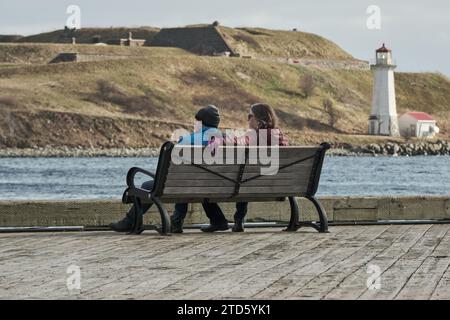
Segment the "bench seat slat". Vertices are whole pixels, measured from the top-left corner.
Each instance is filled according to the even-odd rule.
[[[284,195],[281,197],[269,197],[265,195],[258,197],[241,197],[237,198],[209,197],[206,195],[202,196],[187,198],[179,198],[181,197],[174,198],[164,197],[160,199],[164,203],[202,203],[205,199],[209,199],[209,201],[214,203],[231,202],[278,202],[286,200]]]
[[[164,195],[168,196],[171,195],[178,195],[182,196],[192,194],[208,194],[231,195],[234,191],[234,186],[230,187],[166,187],[165,190]],[[303,186],[265,186],[261,187],[257,186],[246,187],[242,186],[240,190],[239,194],[254,194],[259,193],[272,194],[270,193],[277,194],[292,193],[301,192],[305,192],[307,186]]]
[[[270,194],[248,195],[242,195],[235,197],[231,197],[231,195],[206,194],[196,194],[189,196],[162,196],[161,199],[164,203],[200,203],[204,201],[204,199],[208,199],[212,202],[257,202],[278,201],[287,197],[292,196],[296,197],[300,197],[305,195],[305,193],[292,193],[287,194]]]
[[[304,184],[308,177],[306,175],[296,176],[290,176],[290,178],[280,178],[276,175],[274,176],[263,176],[258,178],[241,184],[242,187],[247,186],[247,187],[254,186],[291,186],[300,184]],[[223,179],[208,179],[184,180],[185,179],[178,180],[172,179],[165,182],[165,187],[207,187],[234,186],[233,182]]]
[[[296,158],[282,159],[272,159],[272,163],[275,163],[275,160],[281,166],[288,165],[297,161],[299,161],[304,159],[307,157],[294,157]],[[271,164],[263,163],[259,160],[250,160],[250,158],[246,165],[250,167],[255,166],[268,166]],[[225,161],[222,163],[215,163],[207,164],[208,167],[223,166],[238,166],[243,163],[226,163]],[[182,166],[192,166],[192,164],[196,164],[198,165],[205,166],[205,164],[203,163],[191,163],[188,162],[184,163],[178,164],[173,163],[171,164],[171,168]],[[302,162],[299,163],[303,165],[308,164],[312,164],[314,160],[315,159],[312,158],[305,160]],[[265,159],[266,162],[270,160],[270,159]]]
[[[277,161],[280,165],[287,165],[297,161],[304,160],[304,163],[312,163],[314,158],[308,158],[314,155],[306,155],[304,156],[300,156],[285,158],[275,158],[273,159],[269,158],[263,159],[255,159],[249,158],[249,159],[246,165],[248,166],[263,165],[268,165],[267,163],[273,162]],[[221,161],[211,162],[206,165],[211,166],[222,166],[226,165],[230,166],[243,164],[243,161],[239,162],[225,161]],[[207,163],[205,162],[184,161],[186,162],[172,162],[171,166],[179,166],[195,164],[200,165],[204,165]]]
[[[206,179],[202,180],[193,180],[189,181],[185,180],[172,180],[166,181],[165,186],[165,188],[172,187],[227,187],[234,187],[234,183],[228,180],[222,179]]]
[[[313,155],[320,149],[317,147],[299,147],[294,146],[290,147],[279,147],[278,149],[279,159],[291,158],[304,157],[309,155]],[[182,151],[178,152],[176,146],[173,152],[173,156],[178,158],[189,159],[191,160],[195,157],[200,157],[208,153],[201,147],[184,146],[181,148],[187,148]],[[243,159],[245,152],[245,147],[229,147],[234,149],[234,151],[229,153],[224,149],[222,153],[222,157],[228,156],[232,156],[236,159]],[[256,150],[250,146],[249,151],[249,158],[259,157],[259,155],[271,155],[274,149],[270,149],[268,150],[264,147],[259,147],[260,150]],[[195,149],[202,150],[201,153],[196,154]],[[190,153],[185,151],[185,150],[190,148],[191,149]],[[218,155],[220,155],[220,148]],[[276,154],[276,151],[273,153]]]
[[[234,190],[234,186],[226,187],[220,186],[222,187],[166,187],[164,191],[164,195],[166,196],[175,195],[185,196],[189,195],[202,194],[219,194],[228,195],[232,194]]]
[[[206,173],[207,171],[197,167],[190,165],[181,165],[177,166],[171,166],[169,169],[169,176],[173,174],[182,173]],[[206,167],[210,170],[219,173],[239,173],[239,165],[211,165]],[[308,163],[302,163],[296,164],[278,171],[282,172],[296,172],[306,170],[311,170],[312,162]],[[269,166],[256,166],[247,165],[244,172],[251,173],[260,173],[262,167],[268,169]],[[277,171],[274,167],[273,170]]]
[[[245,194],[255,194],[257,193],[262,194],[260,193],[267,194],[284,194],[291,193],[306,192],[307,186],[308,185],[300,185],[298,186],[252,186],[248,187],[242,186],[239,192],[240,195]]]
[[[181,173],[173,174],[168,176],[166,181],[194,180],[215,180],[219,179],[217,176],[207,172],[202,173]],[[276,176],[279,180],[286,179],[292,179],[294,176],[297,180],[298,175],[293,176],[293,174],[289,172],[280,171]],[[221,174],[231,179],[235,179],[238,175],[235,173],[221,173]],[[243,178],[244,180],[252,177],[256,175],[256,173],[244,173]],[[272,179],[273,176],[263,176],[259,178],[258,177],[258,181]]]

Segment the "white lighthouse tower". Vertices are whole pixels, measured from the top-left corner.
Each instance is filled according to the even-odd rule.
[[[369,135],[378,135],[399,136],[399,132],[396,105],[394,74],[394,70],[396,67],[393,62],[391,50],[386,48],[384,43],[383,46],[376,51],[376,63],[371,65],[371,69],[374,75],[374,82],[371,115],[369,119]]]

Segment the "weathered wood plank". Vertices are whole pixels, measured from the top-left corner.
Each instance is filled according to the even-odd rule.
[[[210,179],[202,180],[194,180],[190,181],[182,180],[176,180],[172,179],[165,183],[165,187],[215,187],[234,187],[235,183],[228,180],[220,179],[214,180]],[[247,182],[241,183],[242,187],[252,187],[275,186],[283,186],[287,187],[296,186],[300,184],[300,183],[305,184],[302,181],[294,179],[256,179]]]
[[[450,225],[415,225],[411,226],[360,226],[332,227],[329,234],[320,234],[305,228],[296,233],[284,233],[277,229],[248,229],[245,233],[239,234],[229,232],[210,234],[187,230],[185,234],[163,237],[148,231],[138,238],[109,232],[14,234],[0,234],[0,298],[5,299],[180,299],[213,299],[218,298],[235,299],[310,299],[379,298],[394,299],[415,298],[448,299],[450,295],[450,274],[448,263]],[[367,266],[372,263],[381,268],[381,288],[376,295],[366,288]],[[69,292],[66,286],[67,268],[71,265],[78,265],[81,269],[81,291]]]
[[[449,267],[450,263],[450,234],[446,228],[446,235],[439,239],[439,235],[436,235],[436,241],[440,242],[433,250],[429,256],[427,256],[420,266],[409,278],[399,293],[397,294],[396,299],[430,299],[435,293],[438,297],[440,292],[435,292],[444,274]],[[439,296],[442,298],[443,294]]]
[[[169,204],[178,203],[203,203],[204,199],[208,199],[212,202],[220,203],[223,202],[230,202],[234,203],[239,202],[279,202],[286,201],[285,196],[273,198],[263,194],[259,195],[245,196],[239,196],[231,198],[223,198],[223,195],[200,194],[196,194],[195,197],[186,198],[177,196],[172,198],[170,196],[162,196],[161,200],[165,203],[171,203]],[[267,218],[267,215],[264,217],[259,216],[259,218]]]
[[[279,267],[287,264],[291,265],[291,261],[298,259],[298,257],[307,255],[326,243],[330,243],[330,237],[326,235],[322,235],[319,239],[312,239],[309,233],[298,233],[291,236],[295,238],[292,242],[278,241],[255,252],[250,256],[245,257],[247,261],[242,262],[233,260],[233,264],[237,263],[239,267],[219,273],[212,271],[213,280],[217,287],[225,289],[223,290],[217,290],[205,283],[200,282],[195,290],[190,290],[186,295],[188,299],[201,299],[202,296],[207,296],[213,299],[240,299],[251,296],[250,289],[257,290],[256,283],[263,285],[269,279],[280,272]],[[346,231],[341,229],[339,235]]]
[[[304,284],[300,285],[298,290],[292,294],[292,297],[314,299],[322,299],[345,279],[349,275],[366,265],[374,256],[383,252],[406,232],[411,227],[404,225],[390,227],[385,225],[378,233],[372,233],[372,236],[367,236],[368,241],[364,244],[356,249],[354,252],[347,256],[342,254],[336,258],[336,263],[331,262],[323,264],[323,267],[319,266],[315,271],[317,275],[307,280]]]
[[[248,277],[235,282],[239,284],[228,293],[215,297],[218,298],[224,298],[227,296],[245,296],[255,298],[266,298],[270,296],[273,299],[285,299],[291,297],[292,290],[295,286],[297,281],[296,277],[291,276],[299,270],[301,270],[331,254],[340,248],[337,239],[348,240],[367,232],[365,226],[359,230],[354,230],[354,232],[348,232],[353,229],[347,229],[343,230],[337,234],[332,234],[328,237],[316,245],[305,249],[309,250],[303,250],[303,243],[299,246],[297,254],[286,260],[281,260],[274,259],[274,263],[264,263],[264,268],[247,276]],[[274,257],[278,257],[277,253]]]
[[[444,225],[433,225],[424,235],[419,238],[417,242],[410,247],[402,254],[381,274],[382,284],[380,290],[367,290],[359,299],[395,299],[400,291],[411,276],[422,264],[427,257],[440,242],[442,238],[448,230],[448,226]]]
[[[248,147],[240,146],[228,146],[224,147],[219,147],[216,154],[219,155],[232,157],[240,159],[244,157],[246,148],[249,150],[249,158],[259,158],[260,155],[274,155],[278,154],[280,158],[302,158],[311,156],[317,153],[320,147],[310,146],[281,146],[277,147],[263,146],[252,146]],[[172,152],[175,157],[185,159],[189,159],[193,160],[194,156],[199,157],[212,154],[212,149],[198,146],[184,146],[176,145]]]
[[[427,225],[417,225],[411,227],[392,243],[388,248],[377,254],[365,265],[361,267],[356,271],[346,275],[346,277],[341,280],[339,284],[324,296],[324,299],[356,299],[360,297],[368,291],[367,284],[367,279],[373,274],[368,274],[368,265],[375,265],[379,267],[381,273],[388,269],[410,248],[421,239],[421,238],[431,226]],[[387,279],[381,278],[381,286],[383,286]]]
[[[436,300],[450,300],[450,266],[448,266],[438,283],[437,283],[435,288],[432,294],[431,299]]]
[[[220,178],[218,176],[207,172],[202,173],[177,173],[176,175],[172,174],[167,177],[167,181],[176,180],[215,180]],[[279,179],[291,179],[293,175],[291,173],[279,172],[275,175]],[[224,176],[231,179],[236,179],[237,175],[236,173],[220,173]],[[244,173],[243,180],[253,177],[257,174],[254,173]],[[272,179],[273,176],[262,176],[257,180]]]
[[[190,196],[194,196],[199,194],[204,195],[224,195],[224,196],[233,194],[234,190],[234,184],[229,186],[224,186],[218,187],[214,186],[206,187],[165,187],[164,193],[167,197],[171,195],[177,195],[189,197]],[[301,194],[305,192],[307,185],[282,186],[278,186],[246,187],[244,184],[239,191],[239,195],[247,195],[262,194],[266,195],[270,197],[272,195],[277,196],[281,196],[293,194]]]
[[[298,194],[302,194],[307,191],[308,183],[301,184],[299,183],[295,185],[271,186],[262,185],[264,186],[250,186],[242,185],[238,193],[243,195],[247,194],[268,194],[268,195],[272,194],[277,195]]]
[[[294,157],[283,158],[279,157],[265,157],[249,158],[245,165],[250,167],[253,166],[262,166],[264,167],[272,165],[284,166],[291,165],[299,165],[303,167],[311,166],[314,162],[314,158],[310,158],[307,156],[298,156]],[[172,162],[170,166],[173,167],[191,166],[194,165],[209,166],[213,165],[216,166],[239,166],[245,163],[243,160],[224,159],[201,159],[197,160],[181,159]]]
[[[303,173],[311,170],[311,164],[299,163],[285,168],[281,168],[281,166],[271,166],[249,165],[245,166],[244,173],[262,173],[261,168],[265,168],[265,173],[267,174],[288,173]],[[183,173],[210,173],[205,170],[192,165],[179,165],[175,166],[170,166],[168,175]],[[208,165],[204,167],[211,171],[219,173],[238,173],[240,169],[238,165]]]

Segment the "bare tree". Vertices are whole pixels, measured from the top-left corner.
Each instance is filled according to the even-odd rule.
[[[304,74],[306,75],[303,75],[300,81],[300,87],[303,92],[305,96],[305,98],[308,98],[312,96],[313,95],[316,84],[315,80],[313,76],[309,74]]]
[[[339,113],[334,105],[333,101],[332,100],[327,98],[328,99],[323,100],[322,104],[326,114],[328,115],[329,119],[329,126],[335,129],[337,128],[335,127],[337,123],[340,119],[340,117]]]

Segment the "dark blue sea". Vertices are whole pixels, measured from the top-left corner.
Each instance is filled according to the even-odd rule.
[[[119,199],[126,186],[125,179],[128,169],[135,166],[151,169],[155,168],[157,159],[151,158],[116,158],[101,157],[97,158],[0,158],[0,200],[87,199]],[[330,195],[349,196],[369,196],[382,195],[386,196],[405,195],[450,195],[450,156],[419,156],[417,157],[327,157],[324,164],[318,195],[326,196]]]

